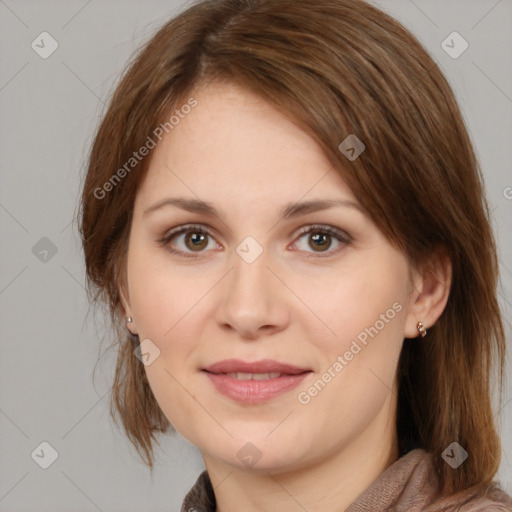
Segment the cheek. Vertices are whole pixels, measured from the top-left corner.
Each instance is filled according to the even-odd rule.
[[[349,346],[352,340],[359,338],[363,342],[370,336],[369,331],[387,336],[396,337],[403,327],[403,314],[407,293],[407,279],[406,268],[399,264],[399,259],[395,265],[386,264],[348,268],[333,277],[332,273],[325,281],[315,279],[316,287],[307,289],[303,284],[297,287],[299,296],[303,298],[310,311],[307,317],[311,328],[316,331],[321,330],[326,334],[323,338],[325,346],[339,350]]]
[[[330,286],[322,301],[317,302],[318,314],[335,334],[323,329],[324,335],[312,337],[321,357],[317,378],[309,387],[300,388],[301,395],[297,397],[304,418],[316,418],[324,427],[316,433],[321,438],[327,432],[334,439],[342,433],[345,441],[363,430],[379,413],[393,388],[398,360],[403,340],[405,301],[407,291],[405,274],[398,268],[388,268],[386,275],[376,280],[381,271],[353,272],[349,273],[335,285]],[[342,431],[339,424],[339,417],[344,418]]]
[[[135,250],[130,254],[128,261],[128,283],[132,309],[137,322],[140,337],[154,339],[157,344],[168,337],[178,328],[187,314],[199,300],[204,293],[202,284],[185,279],[177,267],[172,265],[161,254],[157,258],[147,251]]]
[[[191,396],[195,394],[194,387],[188,380],[189,372],[191,367],[190,358],[196,348],[200,324],[197,320],[197,314],[201,312],[199,301],[208,289],[206,284],[198,277],[199,282],[191,282],[170,265],[164,266],[149,259],[138,258],[134,252],[129,275],[130,296],[133,312],[136,319],[140,340],[149,339],[158,347],[159,355],[150,365],[144,366],[150,387],[160,408],[176,430],[183,435],[190,430],[190,418],[198,414],[197,406]]]
[[[372,265],[355,266],[345,271],[323,288],[323,294],[309,294],[311,307],[328,328],[315,317],[310,321],[310,326],[322,327],[322,335],[312,337],[322,356],[320,372],[328,383],[325,387],[320,383],[317,387],[322,392],[304,390],[308,396],[303,396],[304,402],[314,395],[316,413],[321,414],[325,410],[357,410],[362,416],[374,414],[392,388],[403,340],[408,283],[407,265],[399,255],[393,254],[379,260],[374,259]]]

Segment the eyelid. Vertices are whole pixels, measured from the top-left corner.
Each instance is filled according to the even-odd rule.
[[[317,232],[326,233],[333,235],[345,240],[347,242],[352,241],[352,237],[345,231],[339,228],[330,225],[324,224],[309,224],[301,228],[300,227],[296,236],[300,237],[305,234]]]
[[[292,243],[294,244],[306,234],[323,233],[335,238],[341,245],[350,245],[353,241],[353,237],[345,231],[330,225],[322,224],[310,224],[301,228],[295,238],[297,239]],[[328,250],[324,253],[322,252],[315,253],[314,251],[310,252],[308,258],[318,258],[316,259],[327,258],[336,255],[342,249],[340,248],[332,250]]]
[[[213,239],[212,232],[216,231],[208,225],[191,223],[178,226],[168,231],[161,237],[158,240],[159,245],[166,247],[169,252],[174,253],[188,257],[192,257],[192,258],[200,256],[201,250],[196,256],[192,253],[179,250],[172,249],[168,247],[172,238],[179,236],[188,232],[196,232],[205,234]]]
[[[345,231],[330,225],[322,224],[309,224],[299,229],[294,238],[293,245],[306,234],[322,233],[327,234],[335,238],[342,244],[349,245],[353,240],[352,236]],[[164,235],[158,239],[158,243],[164,247],[168,246],[172,238],[191,232],[196,232],[205,234],[213,239],[218,243],[213,235],[217,231],[206,224],[191,223],[178,226],[164,233]],[[167,248],[169,252],[193,258],[200,257],[202,253],[207,251],[199,251],[196,255],[192,252],[185,252],[178,250]],[[313,251],[309,257],[318,258],[326,258],[338,253],[340,249],[335,250],[328,250],[323,257],[322,252],[316,253]]]

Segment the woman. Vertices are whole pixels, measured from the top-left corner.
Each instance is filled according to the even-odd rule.
[[[184,500],[182,511],[266,510],[355,511],[512,510],[512,500],[493,480],[502,454],[489,395],[492,367],[503,373],[505,340],[497,299],[497,257],[478,163],[452,91],[442,73],[416,39],[394,19],[361,0],[220,0],[197,2],[163,26],[138,54],[116,89],[93,144],[83,191],[80,221],[89,287],[94,298],[108,303],[120,346],[111,403],[144,461],[152,468],[155,433],[177,430],[200,450],[206,468]]]

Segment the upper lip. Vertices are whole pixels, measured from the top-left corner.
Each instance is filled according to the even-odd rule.
[[[268,359],[252,362],[247,362],[235,359],[229,359],[217,362],[203,369],[209,372],[217,374],[230,373],[266,373],[299,374],[310,371],[309,369],[299,367],[289,364],[283,363],[273,360]]]

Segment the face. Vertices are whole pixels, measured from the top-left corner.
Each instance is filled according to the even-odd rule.
[[[243,468],[258,458],[257,469],[280,471],[303,467],[352,447],[365,432],[372,432],[376,442],[382,441],[382,431],[394,423],[395,377],[410,301],[409,267],[406,258],[392,246],[360,207],[356,198],[310,136],[261,99],[235,87],[216,85],[195,92],[197,107],[172,130],[153,151],[151,164],[136,197],[128,250],[125,310],[133,319],[130,329],[138,334],[151,355],[145,368],[154,396],[172,425],[208,459]],[[333,201],[331,208],[298,208],[304,202]],[[205,201],[217,212],[191,207],[194,201]],[[182,198],[181,206],[167,200]]]

